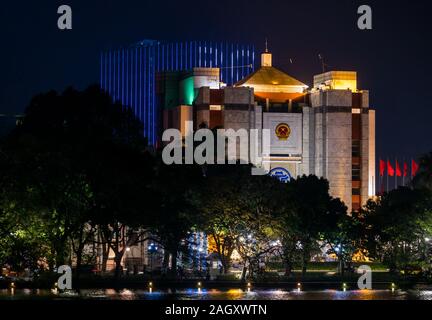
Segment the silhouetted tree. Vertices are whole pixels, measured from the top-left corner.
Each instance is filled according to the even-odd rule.
[[[401,187],[383,195],[375,201],[369,201],[366,206],[363,212],[366,226],[365,243],[367,249],[370,256],[387,264],[392,272],[399,270],[404,270],[406,271],[412,267],[420,267],[424,261],[423,256],[424,252],[425,238],[431,230],[432,215],[425,208],[425,199],[423,191],[412,189],[405,187]]]
[[[10,167],[8,183],[2,191],[7,194],[4,198],[27,214],[32,213],[39,217],[43,223],[57,266],[64,263],[69,250],[68,241],[73,241],[74,250],[77,255],[78,272],[84,244],[90,241],[97,225],[101,230],[110,230],[114,236],[109,245],[116,255],[116,274],[119,273],[121,259],[125,248],[118,242],[112,243],[122,233],[116,229],[119,225],[130,225],[129,234],[133,228],[141,229],[149,224],[152,194],[150,187],[154,168],[153,158],[147,150],[147,141],[142,135],[142,124],[134,115],[130,109],[112,101],[109,95],[95,85],[81,92],[70,88],[61,94],[54,92],[39,95],[33,98],[20,125],[15,129],[5,141],[3,149]]]

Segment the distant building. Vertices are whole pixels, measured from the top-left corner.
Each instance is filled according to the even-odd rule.
[[[375,110],[369,108],[369,91],[357,89],[356,71],[332,71],[314,76],[314,82],[312,88],[272,66],[272,54],[266,51],[262,56],[260,68],[232,86],[219,85],[213,81],[217,76],[218,69],[208,69],[196,68],[183,74],[172,84],[172,88],[178,88],[179,105],[166,107],[164,111],[163,128],[179,128],[185,134],[185,121],[193,121],[195,130],[204,124],[207,128],[244,129],[270,129],[270,147],[267,153],[262,148],[262,140],[259,136],[259,146],[263,161],[253,164],[286,181],[293,177],[312,174],[326,178],[329,182],[331,195],[342,199],[350,210],[359,210],[375,192]],[[193,92],[194,102],[184,98],[188,91]],[[186,89],[186,84],[190,86],[190,90]]]
[[[308,94],[308,106],[303,109],[304,124],[303,131],[304,135],[302,169],[302,173],[311,173],[324,177],[329,180],[331,194],[342,199],[348,207],[357,210],[371,197],[375,195],[375,110],[369,107],[369,91],[357,89],[356,72],[332,71],[318,75],[314,77],[314,87]]]
[[[177,72],[194,68],[220,68],[220,81],[230,85],[238,81],[254,70],[255,60],[255,51],[253,45],[221,42],[192,41],[176,42],[167,42],[152,40],[144,40],[130,47],[106,51],[101,53],[100,60],[100,85],[105,90],[116,100],[120,101],[123,105],[131,107],[136,115],[144,124],[144,134],[149,140],[150,144],[156,144],[161,127],[159,128],[161,113],[159,112],[162,108],[159,104],[156,93],[156,84],[157,74],[161,72],[171,72],[174,78]]]
[[[147,42],[132,48],[104,54],[101,60],[101,85],[116,99],[133,108],[138,117],[143,120],[146,134],[154,145],[160,141],[162,129],[178,128],[184,137],[187,131],[186,121],[192,121],[195,130],[203,126],[211,129],[215,128],[257,130],[270,129],[270,144],[268,152],[263,152],[262,137],[258,136],[258,149],[263,159],[253,164],[283,181],[303,175],[313,174],[325,178],[329,181],[331,195],[339,198],[347,205],[349,210],[359,210],[375,192],[375,110],[369,107],[369,91],[358,89],[356,71],[331,71],[315,75],[312,88],[273,66],[271,53],[266,51],[261,57],[261,67],[255,72],[252,67],[238,70],[237,65],[254,63],[253,51],[248,52],[248,59],[234,60],[238,51],[220,51],[217,47],[195,42],[187,45],[163,44],[156,42]],[[126,269],[140,272],[162,268],[164,250],[147,241],[126,250],[123,264]],[[185,266],[196,271],[205,271],[210,261],[210,269],[218,268],[218,261],[206,260],[211,244],[202,232],[190,234],[189,254],[181,257]],[[174,53],[173,49],[178,46],[186,53]],[[232,57],[227,66],[226,54]],[[228,50],[234,45],[222,47]]]

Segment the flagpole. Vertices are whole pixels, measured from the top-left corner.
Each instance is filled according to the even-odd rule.
[[[409,173],[409,182],[411,185],[412,179],[412,158],[410,159],[409,168],[410,168]]]
[[[380,195],[383,187],[383,175],[382,177],[380,172],[379,179],[379,191]]]
[[[397,161],[397,157],[395,157],[395,175],[394,173],[395,179],[395,189],[397,189],[397,165],[398,165]]]
[[[386,191],[388,194],[389,190],[389,175],[388,168],[387,168],[386,172],[387,171],[386,186]],[[389,160],[387,157],[387,161],[386,166],[388,167]]]
[[[403,162],[402,166],[403,166],[402,172],[403,182],[403,186],[405,186],[405,159],[403,156]]]

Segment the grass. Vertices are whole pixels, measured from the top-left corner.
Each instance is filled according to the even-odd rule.
[[[325,272],[336,272],[338,267],[338,262],[309,262],[307,265],[307,272],[318,272],[320,271]],[[371,262],[363,262],[361,263],[352,263],[352,266],[356,268],[361,265],[366,265],[371,267],[372,271],[381,272],[388,271],[387,267],[381,263]],[[267,264],[269,270],[280,272],[284,272],[284,268],[282,262],[271,262]],[[295,265],[293,271],[301,271],[302,267],[301,265]]]
[[[255,277],[252,281],[257,284],[265,286],[272,286],[296,284],[298,282],[313,286],[331,285],[338,286],[341,282],[356,283],[360,275],[356,273],[346,273],[342,276],[337,273],[338,262],[311,262],[308,265],[306,276],[302,275],[301,269],[298,265],[289,277],[284,276],[284,270],[281,263],[267,264],[268,271]],[[204,279],[187,279],[179,280],[165,275],[125,275],[116,280],[113,275],[108,274],[104,275],[81,274],[80,283],[83,288],[105,288],[116,287],[135,288],[146,287],[149,281],[154,281],[159,286],[167,286],[181,287],[194,286],[198,280],[212,285],[216,287],[222,287],[226,285],[241,285],[237,274],[217,275],[216,279],[212,281],[207,281]],[[361,265],[366,265],[370,266],[373,272],[372,276],[374,283],[381,283],[386,286],[390,283],[394,282],[400,284],[406,283],[411,284],[429,282],[430,284],[431,280],[418,276],[410,276],[399,274],[391,274],[383,264],[379,263],[353,263],[353,267],[357,267]],[[16,281],[17,287],[40,288],[50,288],[57,279],[59,274],[42,273],[39,278],[32,282]],[[3,280],[0,283],[0,288],[5,288],[9,286],[9,281]]]

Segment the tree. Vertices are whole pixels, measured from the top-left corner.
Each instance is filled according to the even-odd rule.
[[[285,276],[290,276],[295,263],[301,262],[302,266],[302,272],[304,276],[313,251],[320,252],[320,246],[326,244],[333,248],[330,253],[336,253],[339,258],[342,259],[342,252],[347,253],[347,248],[339,252],[339,248],[342,244],[347,245],[348,240],[346,228],[348,219],[346,206],[337,198],[332,198],[329,194],[329,186],[327,180],[310,175],[311,176],[304,176],[293,179],[284,186],[283,197],[279,196],[280,201],[278,201],[279,210],[275,210],[275,218],[277,222],[274,227],[278,234],[281,242],[281,246],[279,252],[285,267]]]
[[[329,185],[327,180],[310,175],[311,176],[303,176],[296,179],[292,179],[289,183],[292,195],[290,199],[295,216],[294,224],[295,222],[294,233],[298,241],[299,247],[302,253],[302,272],[304,276],[307,269],[307,264],[311,257],[311,252],[318,249],[317,241],[321,240],[321,232],[324,226],[331,227],[331,224],[335,225],[333,214],[339,215],[344,212],[341,206],[337,206],[337,211],[329,210],[335,204],[329,194]]]
[[[203,227],[214,244],[213,249],[217,254],[222,265],[223,273],[227,273],[231,266],[231,257],[235,250],[241,257],[243,264],[242,280],[244,280],[247,272],[252,276],[260,261],[276,250],[277,237],[273,224],[273,211],[278,209],[277,195],[282,197],[282,185],[279,181],[268,176],[251,176],[249,165],[216,165],[208,167],[208,171],[206,184],[201,193],[204,222]]]
[[[239,182],[242,186],[237,196],[239,205],[245,210],[242,219],[245,223],[240,225],[245,228],[243,231],[243,236],[238,239],[236,248],[243,261],[243,271],[241,276],[241,280],[245,280],[247,269],[249,269],[249,276],[253,277],[254,273],[262,271],[260,264],[280,249],[281,243],[278,237],[279,235],[276,230],[277,223],[273,218],[277,212],[283,208],[282,201],[286,195],[285,190],[285,185],[278,180],[267,175],[263,176],[252,176],[246,173]]]
[[[45,229],[42,222],[33,215],[26,215],[25,219],[23,215],[19,214],[14,210],[4,210],[0,209],[0,266],[6,266],[17,272],[22,272],[26,270],[35,271],[41,267],[45,262],[41,257],[48,257],[51,255],[50,248],[46,246],[47,240],[44,233]]]
[[[171,268],[170,272],[173,277],[177,277],[177,259],[179,251],[186,248],[190,241],[188,236],[190,232],[197,231],[197,226],[200,220],[198,192],[204,178],[200,167],[195,165],[167,165],[159,163],[153,187],[157,194],[158,200],[157,209],[155,209],[155,222],[150,232],[155,236],[154,240],[160,243],[166,252],[164,263],[165,267],[168,267],[169,253],[171,256]]]
[[[222,270],[224,274],[228,273],[231,266],[231,257],[241,237],[246,235],[244,230],[247,230],[247,221],[245,217],[247,214],[247,208],[239,200],[242,188],[242,180],[246,174],[250,176],[250,166],[245,166],[214,165],[208,167],[207,180],[200,194],[203,219],[204,222],[202,226],[203,230],[210,236],[210,240],[214,243],[214,249],[222,265]]]
[[[80,215],[88,209],[90,195],[88,188],[82,175],[72,171],[68,160],[61,152],[46,148],[49,142],[40,140],[35,136],[25,135],[18,132],[19,128],[8,141],[4,149],[8,153],[10,166],[8,172],[3,175],[4,181],[3,198],[9,207],[14,209],[14,219],[33,219],[34,223],[46,228],[40,231],[46,235],[46,243],[50,245],[52,254],[48,257],[48,263],[51,268],[65,263],[68,256],[68,247],[67,243],[73,231],[82,223]]]
[[[113,236],[110,240],[120,237],[127,222],[133,228],[139,228],[150,223],[150,215],[152,194],[149,188],[154,169],[153,164],[153,157],[148,150],[146,140],[142,135],[142,124],[134,115],[132,110],[112,101],[109,95],[95,85],[81,92],[69,88],[61,94],[54,92],[39,95],[33,98],[21,123],[6,140],[2,150],[8,160],[9,167],[9,178],[7,182],[5,199],[26,213],[32,212],[42,221],[55,259],[50,266],[64,264],[71,243],[79,263],[84,246],[93,236],[97,224],[102,231],[110,230]],[[125,249],[120,239],[116,245],[111,245],[111,249],[115,249],[117,273]]]
[[[340,272],[343,276],[345,268],[344,267],[346,262],[351,262],[353,256],[360,246],[360,242],[362,225],[359,219],[358,213],[347,214],[347,208],[339,198],[331,198],[328,204],[328,209],[323,215],[321,219],[322,226],[320,232],[320,239],[322,242],[323,246],[329,246],[328,254],[334,254],[338,259]]]
[[[392,272],[400,270],[409,271],[410,268],[415,268],[420,267],[424,262],[423,256],[424,252],[425,238],[430,229],[432,218],[425,206],[425,196],[422,190],[411,189],[406,187],[399,187],[397,190],[393,190],[374,201],[369,201],[366,206],[364,212],[364,216],[366,229],[365,242],[366,247],[371,257],[382,261],[387,264]]]
[[[412,184],[416,189],[425,189],[432,193],[432,152],[429,153],[424,155],[420,158],[419,169],[416,175],[413,179]]]

